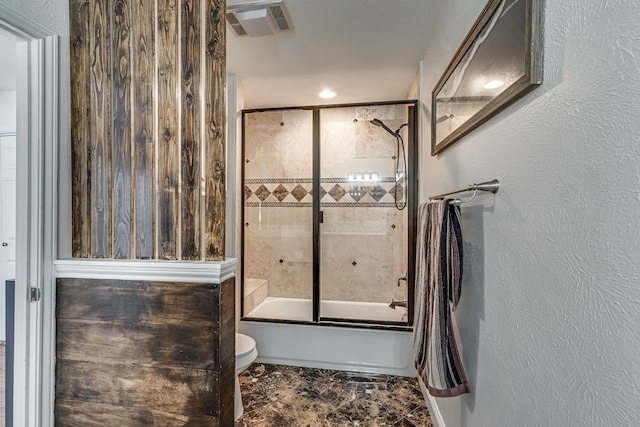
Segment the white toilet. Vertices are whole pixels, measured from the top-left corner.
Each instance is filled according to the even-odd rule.
[[[258,354],[257,352],[255,340],[245,334],[235,333],[235,376],[234,421],[238,420],[243,413],[243,405],[238,376],[242,372],[255,360]]]

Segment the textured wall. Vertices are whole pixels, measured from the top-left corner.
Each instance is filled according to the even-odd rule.
[[[544,84],[436,157],[422,153],[422,196],[498,177],[503,185],[497,196],[484,196],[462,209],[466,256],[462,300],[455,317],[473,393],[460,398],[436,400],[447,426],[632,426],[640,420],[640,336],[637,329],[640,322],[640,136],[640,42],[640,3],[634,0],[546,1]],[[454,0],[446,3],[444,14],[426,51],[424,79],[427,96],[486,2],[482,0]]]

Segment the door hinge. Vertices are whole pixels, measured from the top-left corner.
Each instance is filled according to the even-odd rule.
[[[39,288],[37,288],[31,287],[30,292],[31,290],[31,302],[36,302],[40,301],[41,296],[41,292]]]

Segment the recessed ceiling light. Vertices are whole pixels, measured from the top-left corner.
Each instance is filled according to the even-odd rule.
[[[328,99],[334,98],[336,96],[336,92],[331,90],[325,90],[321,92],[320,91],[319,95],[321,98]]]
[[[502,86],[503,84],[504,86],[504,82],[500,80],[492,80],[484,85],[484,88],[487,89],[494,89]]]

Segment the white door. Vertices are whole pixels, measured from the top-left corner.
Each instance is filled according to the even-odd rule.
[[[16,136],[1,136],[0,141],[0,341],[6,341],[6,304],[5,283],[6,279],[15,279],[16,252],[15,248],[16,240]]]

